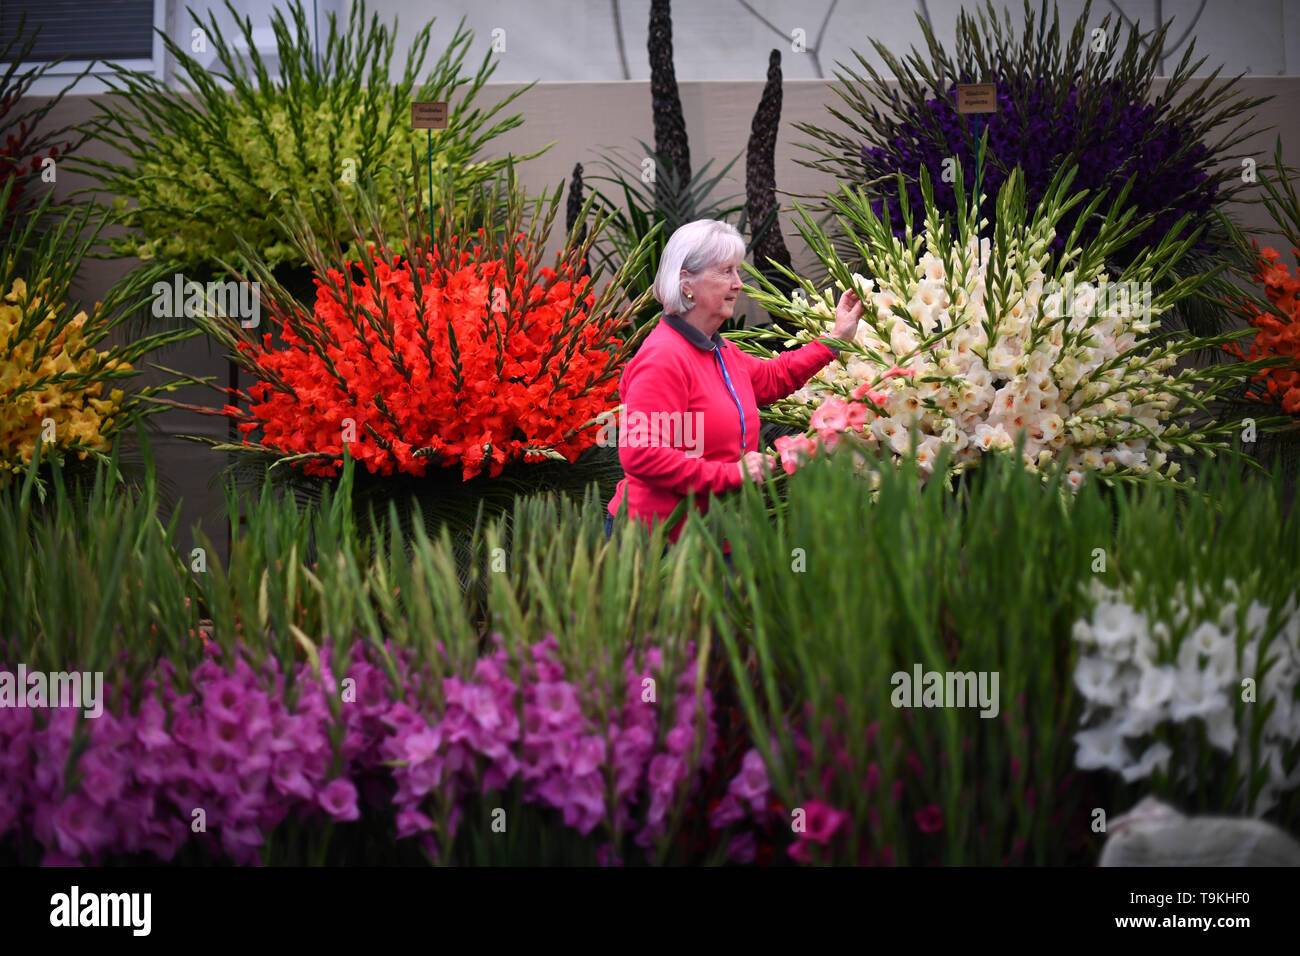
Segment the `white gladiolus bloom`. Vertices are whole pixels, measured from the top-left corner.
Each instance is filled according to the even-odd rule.
[[[932,435],[928,435],[920,439],[916,453],[916,458],[919,470],[924,474],[928,474],[932,472],[935,458],[942,444],[939,438]]]
[[[1114,661],[1096,657],[1087,657],[1079,661],[1075,671],[1074,680],[1081,693],[1089,700],[1109,706],[1113,706],[1121,703],[1121,688],[1118,680],[1120,665]]]
[[[1116,653],[1122,650],[1127,653],[1135,637],[1145,625],[1134,611],[1132,607],[1124,603],[1112,601],[1104,601],[1095,608],[1092,619],[1094,639],[1102,652],[1120,659]]]
[[[892,433],[888,440],[889,447],[896,454],[902,455],[908,453],[911,448],[911,434],[909,428],[899,425]]]
[[[1120,724],[1123,733],[1126,738],[1138,738],[1143,737],[1152,732],[1169,718],[1167,707],[1161,707],[1151,710],[1145,710],[1135,706],[1126,706],[1116,712],[1121,715]]]
[[[1165,621],[1157,621],[1152,625],[1151,632],[1152,638],[1159,643],[1162,648],[1168,647],[1171,640],[1172,634],[1170,627]]]
[[[1116,464],[1122,467],[1129,468],[1136,466],[1141,460],[1142,456],[1140,452],[1136,452],[1123,446],[1118,446],[1110,453]]]
[[[1052,365],[1052,356],[1040,349],[1032,353],[1029,357],[1027,370],[1030,375],[1036,377],[1046,377]]]
[[[1076,765],[1081,769],[1109,769],[1122,772],[1129,764],[1130,758],[1118,725],[1111,723],[1097,728],[1076,733],[1074,739],[1079,746],[1076,756]]]
[[[922,274],[925,278],[933,282],[939,282],[945,278],[945,267],[942,259],[927,251],[919,261]]]
[[[999,338],[988,354],[987,367],[992,373],[1006,377],[1015,375],[1023,353],[1019,343],[1010,337]]]
[[[1183,670],[1197,667],[1201,659],[1215,657],[1230,647],[1235,650],[1225,634],[1211,622],[1205,621],[1196,627],[1187,637],[1179,648],[1178,661]]]
[[[1235,715],[1230,706],[1212,713],[1202,718],[1205,725],[1207,738],[1213,747],[1229,754],[1236,744],[1238,737],[1238,732]]]
[[[1176,721],[1183,721],[1191,717],[1207,716],[1222,708],[1229,706],[1226,697],[1219,691],[1217,683],[1212,676],[1199,670],[1180,670],[1175,680],[1174,692],[1170,706],[1171,717]]]
[[[1165,769],[1173,753],[1168,746],[1158,741],[1149,747],[1137,763],[1123,769],[1122,774],[1126,782],[1131,782],[1149,777],[1156,768]]]
[[[1177,678],[1177,673],[1171,666],[1147,667],[1142,673],[1136,694],[1131,702],[1133,707],[1146,711],[1162,711],[1173,697]]]
[[[1235,643],[1230,640],[1215,653],[1206,659],[1204,665],[1206,673],[1210,675],[1219,686],[1227,686],[1233,682],[1237,673],[1236,649]]]
[[[1248,634],[1256,637],[1263,636],[1270,616],[1269,608],[1261,604],[1257,600],[1253,600],[1248,608],[1246,618],[1246,627]]]
[[[874,369],[867,361],[855,356],[849,360],[845,367],[846,371],[851,378],[856,380],[867,379]]]
[[[895,322],[890,337],[890,347],[894,354],[900,358],[914,351],[918,348],[920,341],[912,329],[899,317]]]
[[[1265,698],[1281,697],[1294,687],[1300,674],[1300,668],[1287,656],[1283,654],[1264,676],[1259,688]],[[1275,645],[1269,649],[1275,652]]]
[[[1075,620],[1072,626],[1072,631],[1071,636],[1074,641],[1087,645],[1095,644],[1094,634],[1090,623],[1087,619],[1081,618]]]
[[[1082,451],[1079,455],[1079,463],[1087,468],[1095,470],[1100,469],[1103,465],[1101,452],[1096,448],[1091,447]]]
[[[1132,658],[1132,663],[1141,668],[1149,668],[1158,666],[1157,661],[1160,645],[1152,635],[1143,633],[1139,635],[1134,643]],[[1163,622],[1158,622],[1152,626],[1152,632],[1163,626]]]
[[[906,429],[901,429],[898,423],[891,417],[879,417],[871,422],[870,429],[873,436],[879,441],[888,443],[898,431],[902,430],[906,434]]]
[[[1000,425],[980,425],[976,426],[973,444],[984,452],[994,448],[1005,448],[1013,446],[1013,440]]]

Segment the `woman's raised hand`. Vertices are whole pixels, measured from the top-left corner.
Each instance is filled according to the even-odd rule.
[[[865,311],[865,306],[854,291],[850,289],[845,291],[840,298],[836,310],[836,323],[831,337],[844,341],[852,342],[856,336],[858,328],[858,323]]]
[[[738,464],[743,478],[747,478],[759,483],[763,482],[775,466],[776,461],[775,456],[767,455],[757,451],[753,451],[745,454]]]

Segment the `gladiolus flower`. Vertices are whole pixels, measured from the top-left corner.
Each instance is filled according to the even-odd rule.
[[[931,834],[939,832],[943,825],[943,816],[942,811],[936,804],[931,804],[915,812],[915,820],[922,833]]]

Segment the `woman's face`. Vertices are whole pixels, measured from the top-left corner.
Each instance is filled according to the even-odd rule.
[[[740,259],[715,265],[693,274],[682,271],[682,288],[693,295],[694,308],[688,313],[691,318],[721,324],[732,317],[737,297],[743,286]]]

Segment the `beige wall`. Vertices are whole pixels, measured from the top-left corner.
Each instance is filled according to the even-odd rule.
[[[531,193],[567,182],[575,161],[583,163],[587,175],[597,174],[601,152],[613,148],[629,154],[653,139],[649,85],[642,81],[599,83],[540,83],[525,92],[513,105],[525,118],[524,124],[491,144],[489,156],[530,152],[553,140],[550,151],[520,166],[521,179]],[[224,548],[224,533],[215,511],[223,502],[219,490],[208,485],[222,464],[222,456],[174,436],[182,434],[204,434],[225,438],[225,424],[216,419],[170,410],[158,418],[165,434],[154,445],[160,474],[175,482],[175,492],[185,498],[180,527],[187,530],[196,520]],[[694,169],[712,157],[718,167],[744,151],[762,82],[682,82],[681,95]],[[797,163],[812,155],[796,146],[805,137],[794,128],[795,122],[834,123],[826,107],[840,102],[823,80],[787,80],[776,156],[777,184],[786,207],[796,195],[821,196],[834,186],[830,179]],[[1272,128],[1244,146],[1263,168],[1271,160],[1276,135],[1281,135],[1285,152],[1293,164],[1300,165],[1300,133],[1294,120],[1300,101],[1300,77],[1248,78],[1241,83],[1246,96],[1274,96],[1254,117],[1259,125]],[[218,385],[225,385],[226,366],[216,348],[198,340],[167,352],[156,361],[194,374],[216,376]],[[85,268],[78,292],[84,301],[93,301],[131,264],[118,262],[91,262]],[[51,124],[85,121],[92,113],[88,96],[68,97],[49,118]],[[1244,205],[1234,211],[1248,232],[1261,235],[1268,216],[1261,207]],[[811,268],[808,256],[786,212],[782,228],[797,267]],[[743,195],[745,158],[742,154],[721,187],[722,195]],[[211,405],[221,402],[215,392],[192,388],[176,395],[179,400]],[[56,189],[63,195],[86,183],[77,177],[61,172]],[[517,89],[514,85],[498,84],[485,89],[484,105]],[[104,143],[87,143],[82,155],[108,156]],[[557,248],[563,229],[562,212],[550,246]],[[737,311],[754,316],[753,306],[743,301]],[[152,382],[164,376],[150,371],[144,379]]]

